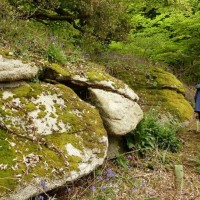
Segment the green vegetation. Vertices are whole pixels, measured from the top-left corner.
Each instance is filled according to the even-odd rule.
[[[200,173],[200,152],[198,149],[197,154],[197,156],[192,158],[189,158],[188,160],[194,163],[195,163],[195,169],[197,173]]]
[[[159,122],[158,114],[154,111],[149,111],[144,117],[144,118],[137,127],[136,129],[131,132],[127,135],[127,144],[130,149],[135,148],[133,149],[137,149],[139,153],[145,154],[145,152],[150,151],[151,151],[156,148],[160,148],[161,149],[170,151],[175,152],[179,149],[180,149],[180,143],[177,137],[176,136],[177,131],[181,128],[176,122],[172,120],[169,122]]]
[[[24,62],[35,62],[37,66],[47,70],[51,83],[57,83],[54,77],[66,82],[75,75],[86,76],[90,82],[106,80],[113,81],[116,87],[121,87],[123,82],[114,78],[115,77],[124,81],[137,93],[140,98],[139,104],[145,112],[155,107],[158,113],[147,112],[138,127],[127,136],[128,145],[133,152],[129,155],[122,155],[110,162],[109,171],[105,166],[90,179],[88,190],[84,189],[86,199],[115,199],[117,195],[122,199],[130,198],[151,199],[159,199],[152,189],[164,178],[162,174],[149,176],[149,170],[156,169],[169,172],[175,163],[180,164],[180,159],[170,152],[176,152],[182,147],[176,135],[180,127],[179,123],[190,120],[194,109],[185,98],[184,86],[176,77],[186,84],[196,84],[200,77],[200,4],[199,0],[94,0],[47,0],[0,0],[0,54],[7,58],[18,58]],[[71,126],[69,131],[59,135],[54,130],[52,135],[44,136],[49,143],[54,144],[59,150],[66,151],[64,145],[69,142],[82,152],[84,145],[91,149],[95,144],[100,150],[99,157],[103,157],[102,150],[106,147],[97,140],[99,136],[106,135],[100,119],[96,122],[94,116],[98,116],[98,112],[87,107],[88,112],[83,112],[81,118],[77,117],[82,110],[87,109],[82,101],[77,100],[77,96],[69,89],[63,85],[55,85],[55,89],[43,86],[39,81],[40,75],[31,81],[36,83],[26,84],[11,90],[14,96],[4,100],[1,91],[0,114],[12,131],[26,136],[27,131],[20,123],[12,125],[12,118],[22,117],[27,122],[27,113],[39,109],[38,119],[44,119],[47,114],[45,105],[33,104],[31,100],[36,99],[42,92],[50,94],[58,94],[60,90],[67,106],[61,109],[54,101],[56,113],[47,116]],[[0,156],[5,162],[0,164],[3,169],[8,163],[8,168],[0,171],[0,194],[16,187],[15,175],[23,174],[25,182],[30,180],[25,174],[26,168],[20,151],[26,155],[36,152],[42,156],[42,162],[37,163],[35,167],[29,169],[32,174],[42,178],[44,174],[49,174],[49,178],[60,175],[57,169],[63,167],[64,161],[62,157],[44,145],[36,143],[11,135],[0,128]],[[81,158],[74,156],[67,156],[71,164],[65,171],[77,170]],[[167,185],[170,179],[166,179],[163,188],[157,188],[162,190],[161,199],[165,199],[163,191],[169,190],[174,195],[173,191]],[[82,194],[77,194],[77,189],[73,185],[67,193],[69,197],[75,198],[74,193],[82,198]],[[22,108],[9,104],[15,98],[20,98]],[[191,159],[196,165],[199,173],[199,157]],[[19,141],[16,145],[17,153],[8,142],[14,142]],[[80,146],[80,138],[73,137],[78,131],[83,141]],[[143,174],[136,177],[139,168],[145,169]],[[135,152],[146,155],[142,161]],[[19,161],[16,171],[10,169],[16,166],[16,156]],[[44,163],[48,159],[49,169],[45,168]],[[166,123],[160,119],[173,119]],[[192,190],[188,190],[184,195],[190,194]],[[55,168],[56,166],[56,174],[51,173]],[[26,126],[31,125],[31,119]],[[57,128],[62,130],[62,124]],[[167,178],[173,175],[168,173]],[[98,137],[94,133],[98,133]],[[104,179],[100,181],[100,177]]]
[[[0,164],[2,164],[6,166],[6,169],[4,170],[0,170],[0,189],[1,193],[5,192],[10,189],[14,189],[15,188],[17,179],[15,179],[14,174],[14,172],[10,172],[9,168],[10,166],[8,165],[12,165],[14,166],[16,164],[14,160],[12,159],[15,159],[15,154],[14,149],[11,149],[9,144],[12,140],[10,135],[7,135],[6,131],[0,129],[0,152],[1,162]],[[4,186],[2,189],[1,186]],[[4,139],[8,138],[7,139],[7,140]],[[16,181],[13,181],[14,180]]]
[[[131,19],[130,19],[132,27],[126,42],[119,42],[113,41],[110,46],[114,51],[122,52],[152,60],[154,62],[164,62],[183,79],[189,82],[197,81],[199,76],[199,59],[198,54],[200,46],[199,45],[199,28],[200,10],[199,12],[200,5],[199,1],[195,0],[190,1],[188,0],[177,1],[169,0],[158,0],[154,1],[144,0],[137,0],[129,4],[129,12]]]
[[[48,49],[46,53],[47,59],[52,62],[57,62],[63,64],[67,63],[66,62],[66,57],[64,53],[62,52],[61,48],[55,45],[56,44],[51,44]]]
[[[4,50],[4,54],[8,56],[10,51],[14,53],[14,56],[21,57],[25,59],[33,59],[33,57],[43,57],[51,62],[55,62],[63,64],[67,61],[72,62],[76,62],[84,57],[93,59],[93,56],[98,56],[103,52],[118,53],[122,55],[127,55],[149,60],[153,63],[161,62],[165,64],[178,74],[181,79],[190,82],[197,81],[200,75],[199,70],[199,32],[200,10],[199,1],[195,0],[190,1],[188,0],[177,1],[171,0],[157,0],[153,1],[145,0],[137,0],[133,2],[129,0],[89,1],[84,0],[78,1],[72,0],[68,2],[61,0],[40,1],[10,0],[2,0],[0,4],[1,10],[1,26],[0,30],[2,37],[0,45]]]

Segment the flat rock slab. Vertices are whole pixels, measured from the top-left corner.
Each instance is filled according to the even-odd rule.
[[[30,83],[32,84],[24,84],[16,88],[6,89],[0,90],[0,185],[0,200],[8,199],[14,200],[18,199],[23,200],[27,199],[46,191],[56,188],[83,176],[91,172],[98,166],[102,164],[106,156],[108,143],[107,134],[103,126],[103,124],[98,112],[95,108],[79,99],[79,98],[72,90],[65,86],[60,84],[56,85]]]
[[[0,82],[16,81],[23,80],[29,80],[33,78],[37,75],[38,71],[38,68],[34,65],[21,63],[23,62],[20,60],[15,60],[4,58],[0,55]]]
[[[96,65],[97,64],[91,63],[83,63],[85,64],[75,65],[70,65],[62,66],[55,64],[53,64],[47,67],[44,73],[43,78],[46,79],[55,80],[59,82],[63,82],[67,81],[79,86],[96,88],[104,90],[112,91],[134,101],[138,101],[139,99],[138,95],[126,84],[122,81],[113,77],[107,73],[104,67]]]

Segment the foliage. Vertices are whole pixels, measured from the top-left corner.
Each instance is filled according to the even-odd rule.
[[[57,62],[63,64],[65,64],[66,60],[66,57],[62,51],[60,47],[54,44],[50,44],[50,45],[46,53],[47,59],[52,62]]]
[[[127,168],[129,166],[130,162],[128,158],[124,155],[121,155],[117,157],[115,161],[118,165],[124,168]]]
[[[30,59],[34,61],[34,62],[39,60],[38,58],[60,63],[65,63],[66,60],[69,61],[76,59],[80,59],[81,55],[81,51],[76,45],[76,38],[78,37],[79,33],[73,26],[66,22],[52,22],[48,25],[34,20],[25,20],[19,19],[19,14],[8,4],[6,0],[0,2],[1,15],[0,20],[1,25],[0,28],[1,39],[0,44],[0,48],[11,51],[13,52],[14,56],[23,58],[27,60]]]
[[[151,110],[144,116],[144,119],[139,123],[138,127],[127,135],[127,144],[130,149],[132,148],[137,149],[140,153],[145,154],[146,151],[150,151],[158,147],[158,148],[170,151],[175,152],[180,148],[180,143],[177,137],[176,136],[177,128],[177,124],[172,124],[175,122],[167,123],[163,123],[159,122],[158,115],[155,111]]]
[[[200,173],[200,151],[197,152],[197,157],[191,158],[188,159],[197,165],[196,166],[195,168],[196,172]]]
[[[199,56],[200,45],[199,38],[200,5],[199,1],[194,0],[194,1],[185,0],[181,1],[165,0],[157,0],[153,1],[145,0],[139,1],[137,0],[129,4],[129,12],[131,25],[132,27],[127,41],[119,42],[113,41],[110,47],[112,49],[117,50],[121,53],[126,53],[147,58],[155,62],[163,62],[169,65],[173,71],[174,71],[187,81],[190,82],[198,81],[199,75],[199,65],[200,61]]]
[[[28,1],[24,0],[9,0],[9,2],[15,9],[19,14],[21,19],[35,19],[47,24],[53,21],[64,21],[69,23],[75,28],[81,32],[86,34],[95,36],[97,40],[104,41],[109,41],[113,38],[117,39],[122,38],[127,31],[128,26],[128,22],[126,18],[126,12],[127,4],[128,0],[99,0],[95,1],[91,0],[83,0],[79,1],[73,0],[68,1],[62,0],[49,0],[47,1],[43,0],[39,1],[31,0]]]

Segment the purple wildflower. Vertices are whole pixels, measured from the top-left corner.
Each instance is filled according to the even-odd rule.
[[[45,190],[47,189],[46,181],[45,180],[41,180],[41,185],[44,191]]]
[[[142,181],[142,183],[141,187],[144,188],[146,186],[146,182],[144,181]]]
[[[103,180],[103,177],[101,176],[97,176],[98,181],[99,180]]]
[[[95,186],[91,186],[90,188],[93,192],[96,191],[96,187]]]
[[[51,36],[50,39],[53,43],[54,42],[58,39],[58,36]]]
[[[101,190],[104,191],[106,190],[106,186],[101,186]]]
[[[40,195],[37,200],[44,200],[44,197]]]
[[[131,191],[133,193],[138,191],[138,188],[132,188]]]
[[[116,174],[112,169],[107,169],[106,174],[108,179],[109,178],[113,178],[117,175]]]
[[[127,164],[127,168],[130,168],[128,169],[132,168],[132,166],[130,163],[128,166]]]
[[[132,159],[132,155],[128,154],[127,158]]]
[[[70,193],[71,192],[71,188],[67,187],[66,190],[67,193]]]
[[[107,183],[110,179],[111,178],[106,178]]]

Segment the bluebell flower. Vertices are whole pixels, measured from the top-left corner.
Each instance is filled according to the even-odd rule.
[[[128,154],[127,158],[132,159],[132,155]]]
[[[142,181],[142,183],[141,187],[144,188],[146,186],[146,182],[144,181]]]
[[[40,195],[37,200],[44,200],[44,197]]]
[[[66,191],[67,193],[71,192],[71,188],[67,187]]]
[[[95,186],[91,186],[90,188],[92,191],[96,191],[96,187]]]
[[[98,181],[99,180],[103,180],[103,177],[101,176],[97,176]]]
[[[133,193],[138,191],[138,188],[132,188],[131,191]]]
[[[116,176],[116,173],[111,169],[107,169],[106,174],[108,178],[112,178]]]
[[[127,168],[129,168],[129,170],[132,166],[130,163],[128,166],[127,164]]]
[[[101,190],[104,191],[106,190],[106,186],[101,186]]]
[[[44,191],[45,190],[47,189],[46,181],[45,180],[41,180],[41,185]]]

